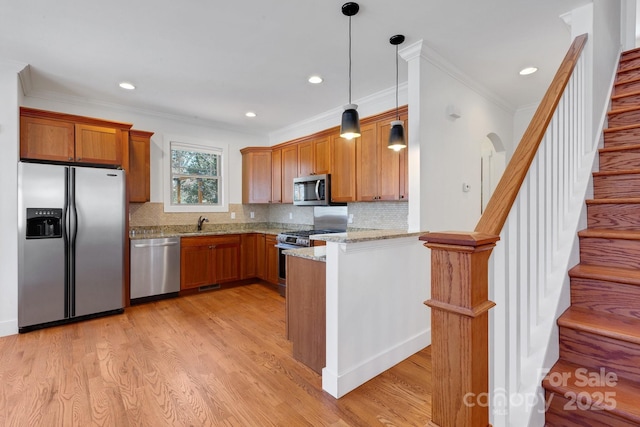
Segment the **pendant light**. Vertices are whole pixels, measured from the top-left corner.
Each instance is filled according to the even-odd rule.
[[[342,7],[342,12],[344,15],[349,17],[349,76],[348,80],[349,90],[349,103],[343,107],[345,110],[342,115],[340,136],[348,140],[359,137],[360,135],[360,127],[359,118],[357,110],[357,105],[351,102],[351,31],[351,17],[358,13],[359,9],[359,5],[354,2],[347,2]]]
[[[398,80],[398,46],[404,42],[405,38],[403,35],[395,35],[390,38],[390,43],[395,46],[396,76],[396,120],[392,121],[389,137],[388,148],[398,151],[406,147],[406,142],[404,134],[403,121],[400,120],[398,102],[398,89],[399,85]]]

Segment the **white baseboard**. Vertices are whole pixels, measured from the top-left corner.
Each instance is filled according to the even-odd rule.
[[[0,337],[17,334],[18,332],[18,323],[17,319],[10,319],[12,320],[0,321]]]
[[[336,398],[340,398],[361,385],[431,344],[431,330],[430,328],[415,336],[367,360],[362,361],[359,365],[352,367],[346,371],[341,373],[332,372],[325,367],[322,371],[322,385],[323,389]]]

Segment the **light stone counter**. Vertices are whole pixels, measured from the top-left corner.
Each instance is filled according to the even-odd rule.
[[[366,230],[362,231],[349,231],[342,233],[334,233],[309,236],[311,240],[319,240],[328,242],[343,243],[355,243],[376,240],[392,239],[415,236],[416,238],[426,233],[426,231],[420,232],[412,232],[410,233],[405,230]]]
[[[314,247],[308,247],[297,249],[290,249],[283,251],[283,255],[294,256],[309,259],[322,262],[326,262],[326,246],[316,246]]]

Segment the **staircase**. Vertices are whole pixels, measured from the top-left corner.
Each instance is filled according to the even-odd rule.
[[[608,115],[608,128],[604,132],[604,147],[599,151],[600,171],[593,174],[594,200],[587,200],[588,228],[578,233],[580,244],[580,263],[569,271],[571,282],[571,305],[558,320],[560,343],[560,358],[542,382],[546,393],[546,426],[640,426],[640,48],[623,53],[620,61]]]

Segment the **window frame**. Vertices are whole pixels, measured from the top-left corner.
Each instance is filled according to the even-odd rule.
[[[229,186],[228,177],[228,144],[218,143],[186,137],[167,136],[164,138],[163,161],[163,189],[164,212],[229,212],[228,199],[228,190]],[[201,204],[177,205],[172,204],[172,158],[171,154],[172,146],[180,149],[184,149],[220,155],[219,172],[219,205],[214,205]]]

